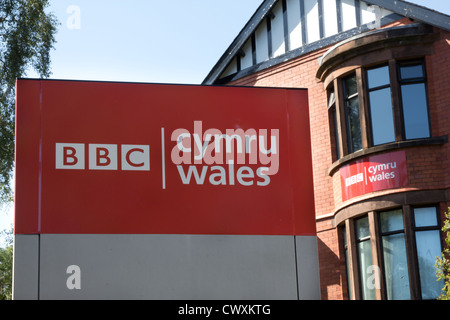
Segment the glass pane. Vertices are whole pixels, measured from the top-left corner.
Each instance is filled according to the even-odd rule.
[[[357,238],[358,240],[366,237],[370,236],[370,231],[369,226],[368,217],[364,217],[366,218],[363,218],[356,220],[356,228]]]
[[[428,111],[426,98],[425,83],[419,83],[417,84],[401,85],[401,91],[402,97],[406,139],[428,138],[430,135],[428,116]]]
[[[425,208],[414,208],[415,226],[418,227],[433,226],[437,226],[438,224],[437,218],[436,209],[435,207],[429,207]]]
[[[345,81],[345,96],[346,98],[351,96],[357,93],[357,85],[356,76],[352,76],[354,77],[347,78],[343,81]]]
[[[369,89],[374,88],[381,86],[388,85],[390,82],[389,74],[389,70],[388,66],[384,66],[384,67],[373,69],[371,69],[367,71],[368,81],[368,85]]]
[[[334,91],[335,90],[331,91],[329,97],[329,101],[328,108],[332,107],[335,103],[335,95]]]
[[[369,93],[370,104],[371,118],[373,140],[373,144],[376,145],[387,143],[395,141],[395,135],[393,115],[391,97],[391,92],[390,88],[386,88],[379,90],[373,91]]]
[[[423,69],[422,64],[417,65],[401,66],[400,71],[401,79],[406,79],[423,78]]]
[[[410,299],[410,293],[408,271],[404,234],[398,234],[382,237],[383,254],[384,258],[385,277],[387,298],[390,300],[401,300]]]
[[[338,131],[338,122],[336,108],[334,105],[331,110],[333,119],[334,131],[334,135],[336,151],[337,159],[341,158],[340,157],[340,143]]]
[[[400,230],[403,230],[403,218],[402,211],[403,210],[399,209],[397,210],[389,211],[380,213],[381,228],[381,232],[388,232]]]
[[[437,281],[435,264],[436,262],[436,257],[441,256],[441,247],[439,230],[432,230],[430,231],[422,231],[416,232],[416,240],[419,268],[421,288],[422,292],[422,299],[435,299],[439,296],[444,285],[443,281]]]
[[[358,243],[359,262],[361,282],[362,300],[376,300],[375,293],[375,281],[373,273],[372,258],[371,246],[370,241],[365,241]]]
[[[362,149],[361,129],[360,125],[359,110],[358,97],[351,99],[347,102],[347,108],[348,138],[350,152],[354,152],[358,150]]]

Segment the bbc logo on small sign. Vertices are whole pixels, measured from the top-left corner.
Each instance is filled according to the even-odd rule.
[[[119,170],[119,159],[118,155],[120,152],[120,163],[121,170],[128,171],[150,171],[150,145],[127,145],[107,144],[88,144],[88,160],[87,162],[89,170]],[[86,165],[85,157],[86,151],[86,144],[56,143],[56,169],[86,170]]]

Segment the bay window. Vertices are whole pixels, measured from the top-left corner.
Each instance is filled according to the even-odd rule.
[[[438,214],[439,214],[438,206],[415,207],[411,205],[403,205],[402,207],[381,211],[373,212],[347,220],[344,229],[345,252],[349,292],[349,299],[377,299],[398,300],[421,299],[435,299],[439,296],[444,285],[443,281],[437,282],[435,263],[442,250],[440,230]],[[370,270],[381,270],[378,281],[383,285],[375,286],[372,278],[376,275]],[[358,259],[349,259],[355,254]],[[357,286],[350,286],[351,283],[357,283]],[[348,243],[354,243],[353,247]],[[354,270],[353,274],[348,270]]]
[[[339,128],[333,128],[337,132],[342,136],[334,139],[334,153],[333,158],[338,159],[363,149],[402,141],[431,138],[431,133],[427,97],[426,73],[424,60],[401,61],[391,60],[382,64],[368,67],[361,67],[345,75],[333,82],[330,90],[334,93],[332,97],[336,102],[329,101],[328,108],[334,107],[333,120]],[[340,140],[344,145],[336,145]],[[338,122],[334,119],[344,119]]]

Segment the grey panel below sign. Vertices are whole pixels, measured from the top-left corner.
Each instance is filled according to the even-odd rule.
[[[39,299],[38,292],[39,278],[38,280],[39,270],[39,235],[14,235],[14,242],[13,265],[13,299],[22,300],[34,300]]]
[[[320,300],[320,280],[318,260],[318,251],[317,236],[297,236],[296,239],[297,264],[298,276],[298,300]]]
[[[315,275],[318,271],[317,260],[317,237],[270,236],[204,235],[40,235],[39,299],[247,299],[319,299]],[[296,259],[306,254],[310,262],[297,264]],[[301,293],[297,289],[297,275],[299,279]]]

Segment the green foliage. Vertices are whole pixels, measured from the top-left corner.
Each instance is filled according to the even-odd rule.
[[[446,244],[446,248],[443,251],[440,257],[437,258],[436,266],[437,270],[436,275],[437,273],[437,281],[444,280],[444,287],[442,290],[441,296],[437,300],[450,300],[450,207],[446,215],[446,220],[444,221],[444,225],[442,229],[446,236],[445,240]]]
[[[55,41],[54,37],[58,23],[54,15],[44,11],[49,5],[48,0],[0,0],[0,202],[4,203],[12,200],[12,191],[10,187],[10,182],[14,164],[15,103],[15,79],[26,76],[27,69],[32,68],[43,78],[50,76],[50,53]]]
[[[12,273],[13,255],[12,234],[12,230],[10,231],[2,231],[2,237],[4,236],[7,242],[6,248],[0,248],[0,300],[12,300]]]

